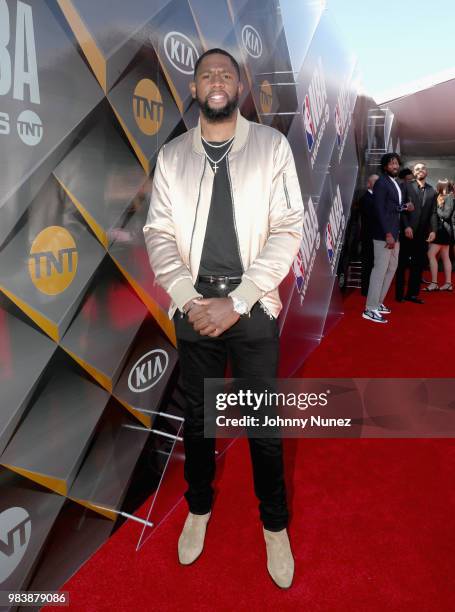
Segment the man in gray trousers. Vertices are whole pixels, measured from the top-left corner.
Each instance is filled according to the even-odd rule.
[[[381,159],[382,176],[377,180],[373,188],[374,208],[373,230],[374,260],[374,266],[371,274],[366,304],[362,317],[376,323],[387,323],[388,321],[383,315],[392,312],[383,303],[392,281],[398,265],[399,246],[400,213],[404,210],[410,210],[414,207],[406,202],[407,198],[404,186],[397,181],[400,164],[400,159],[397,153],[386,153]]]

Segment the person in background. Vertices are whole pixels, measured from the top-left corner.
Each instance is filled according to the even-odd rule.
[[[379,177],[377,174],[371,174],[367,180],[367,190],[359,200],[359,207],[361,223],[361,230],[360,234],[361,242],[361,295],[367,297],[371,272],[374,264],[373,232],[374,216],[374,208],[373,187]]]
[[[432,219],[432,224],[435,230],[435,238],[431,243],[428,250],[428,257],[430,266],[432,281],[425,290],[429,292],[440,290],[441,291],[454,291],[451,280],[452,266],[450,258],[450,245],[453,241],[453,223],[452,219],[454,207],[454,203],[453,188],[448,179],[438,181],[436,188],[437,196]],[[437,283],[438,265],[438,254],[442,259],[445,277],[445,282],[440,288]]]
[[[381,159],[382,176],[376,181],[373,189],[374,207],[373,241],[374,247],[374,266],[371,274],[366,304],[362,317],[373,322],[383,324],[389,322],[382,316],[391,312],[383,303],[398,265],[399,247],[400,213],[404,210],[413,208],[411,203],[408,208],[404,187],[397,180],[400,164],[400,156],[396,153],[385,153]]]
[[[403,212],[401,216],[401,229],[402,233],[398,266],[396,277],[396,298],[397,302],[408,301],[418,304],[424,304],[419,297],[421,278],[427,259],[428,242],[434,240],[435,235],[431,231],[431,221],[436,199],[436,193],[433,187],[426,181],[427,175],[427,168],[423,162],[417,162],[412,169],[415,180],[406,182],[407,197],[414,205],[414,210]],[[405,272],[409,265],[409,277],[405,293]]]
[[[452,214],[451,220],[452,230],[452,239],[451,243],[453,247],[453,254],[455,258],[455,180],[453,180],[449,182],[449,188],[451,187],[450,191],[449,192],[452,197],[454,201],[454,210]]]
[[[413,171],[408,167],[404,167],[400,172],[399,171],[398,178],[401,183],[405,183],[413,181],[414,179]]]

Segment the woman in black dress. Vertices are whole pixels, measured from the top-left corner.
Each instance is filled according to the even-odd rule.
[[[432,278],[432,282],[427,286],[426,291],[452,291],[453,288],[451,280],[452,266],[449,249],[453,241],[452,218],[454,207],[454,198],[451,187],[452,186],[447,179],[438,181],[436,188],[437,196],[435,209],[433,213],[432,225],[436,230],[436,235],[433,241],[429,246],[428,255]],[[437,283],[438,263],[438,254],[441,257],[445,275],[445,284],[439,287]]]

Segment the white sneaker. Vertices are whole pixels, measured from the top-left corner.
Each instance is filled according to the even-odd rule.
[[[386,323],[389,321],[383,317],[378,311],[366,309],[361,316],[365,319],[378,323]]]
[[[380,314],[390,314],[391,312],[391,310],[382,303],[381,303],[376,311],[377,312]]]

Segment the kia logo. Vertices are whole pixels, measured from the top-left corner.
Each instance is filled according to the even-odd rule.
[[[185,35],[179,32],[174,31],[168,33],[164,39],[164,49],[167,58],[174,68],[186,75],[193,75],[195,64],[199,56],[199,54],[193,42]]]
[[[254,27],[250,25],[245,25],[242,29],[242,41],[245,49],[250,56],[254,58],[259,58],[262,54],[262,41],[260,35]]]
[[[131,391],[135,393],[141,393],[147,391],[156,385],[165,373],[169,362],[169,358],[167,352],[161,349],[155,349],[142,356],[132,367],[128,379],[128,386]]]

